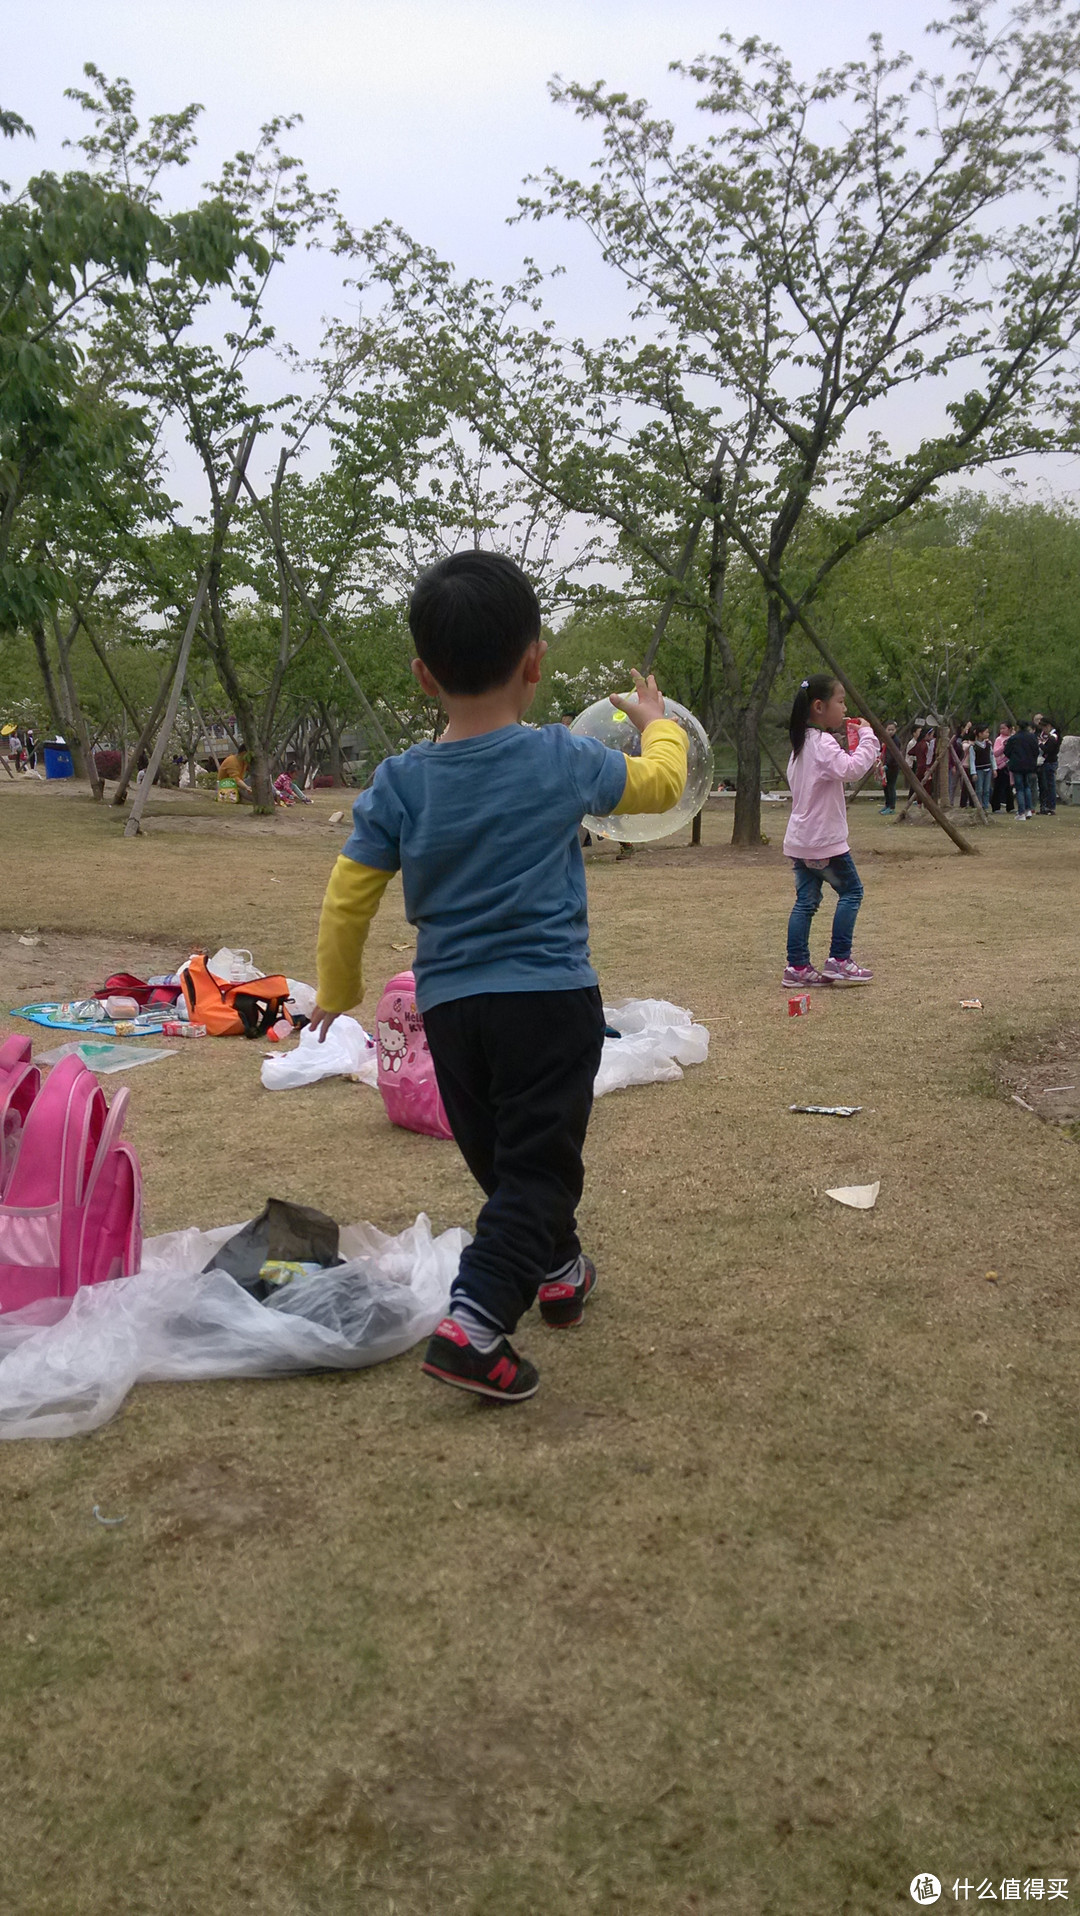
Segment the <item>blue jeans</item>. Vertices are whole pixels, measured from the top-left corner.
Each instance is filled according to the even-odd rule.
[[[820,905],[825,881],[838,895],[833,919],[829,957],[841,960],[850,958],[855,922],[863,895],[863,888],[850,852],[830,858],[823,869],[814,869],[801,859],[793,859],[796,894],[795,904],[789,918],[787,940],[787,963],[801,968],[810,964],[809,940],[812,920]]]
[[[1033,811],[1033,805],[1036,781],[1034,773],[1014,771],[1013,776],[1017,810],[1020,815],[1025,815]]]
[[[986,810],[990,809],[992,787],[994,775],[993,768],[977,769],[975,776],[975,785],[979,804]]]
[[[1045,763],[1038,768],[1038,775],[1040,802],[1040,810],[1050,813],[1056,812],[1056,761],[1052,763]]]

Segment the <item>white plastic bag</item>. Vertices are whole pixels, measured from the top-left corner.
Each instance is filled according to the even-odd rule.
[[[308,1027],[301,1031],[298,1045],[265,1057],[261,1069],[261,1082],[269,1090],[285,1090],[313,1084],[326,1077],[347,1076],[374,1087],[377,1083],[377,1059],[374,1044],[357,1020],[341,1015],[334,1021],[324,1042]]]
[[[662,1000],[626,1000],[616,1005],[604,1007],[605,1020],[622,1034],[619,1039],[605,1039],[600,1065],[594,1084],[594,1097],[632,1085],[679,1080],[683,1076],[682,1066],[703,1063],[708,1056],[709,1033],[706,1027],[694,1023],[689,1011]]]
[[[224,947],[207,960],[207,968],[213,977],[230,984],[255,981],[265,975],[255,963],[251,952]]]
[[[292,1014],[309,1018],[314,1010],[317,1002],[317,997],[314,988],[304,982],[287,978],[289,993],[287,1008]]]
[[[455,1228],[433,1238],[428,1218],[423,1214],[396,1238],[366,1223],[343,1229],[339,1241],[346,1264],[286,1288],[268,1308],[220,1270],[202,1270],[214,1251],[240,1227],[235,1225],[205,1233],[193,1229],[146,1241],[139,1274],[80,1289],[72,1300],[45,1300],[0,1317],[0,1438],[58,1438],[89,1432],[113,1417],[135,1382],[182,1381],[282,1374],[307,1370],[359,1368],[397,1356],[429,1335],[447,1308],[449,1288],[468,1234]]]
[[[605,1020],[623,1034],[619,1039],[606,1039],[594,1087],[595,1096],[633,1085],[674,1081],[683,1077],[682,1067],[704,1062],[709,1052],[708,1028],[693,1022],[690,1012],[665,1001],[627,1000],[605,1008]],[[312,1084],[326,1077],[344,1075],[375,1088],[377,1084],[377,1050],[357,1020],[344,1016],[337,1018],[323,1044],[308,1028],[302,1032],[297,1046],[266,1057],[261,1068],[262,1084],[270,1090],[284,1090]]]

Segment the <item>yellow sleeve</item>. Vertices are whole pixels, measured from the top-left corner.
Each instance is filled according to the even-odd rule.
[[[646,726],[641,737],[641,757],[627,759],[627,779],[623,796],[614,809],[616,814],[663,813],[676,804],[685,787],[687,771],[687,738],[681,727],[672,719],[658,719]]]
[[[320,918],[317,946],[317,998],[320,1008],[336,1013],[348,1011],[363,999],[362,954],[369,927],[393,872],[372,868],[342,855],[337,858],[326,890]]]

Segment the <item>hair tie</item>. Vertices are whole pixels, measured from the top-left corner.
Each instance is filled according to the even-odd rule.
[[[801,683],[800,689],[808,689],[809,680],[805,679]]]

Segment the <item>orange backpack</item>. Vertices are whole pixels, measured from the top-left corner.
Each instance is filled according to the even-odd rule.
[[[285,1005],[290,993],[289,981],[283,975],[271,975],[233,985],[216,977],[208,970],[205,951],[193,955],[178,972],[191,1023],[204,1025],[209,1035],[242,1035],[250,1039],[263,1035],[282,1017],[290,1018]]]

